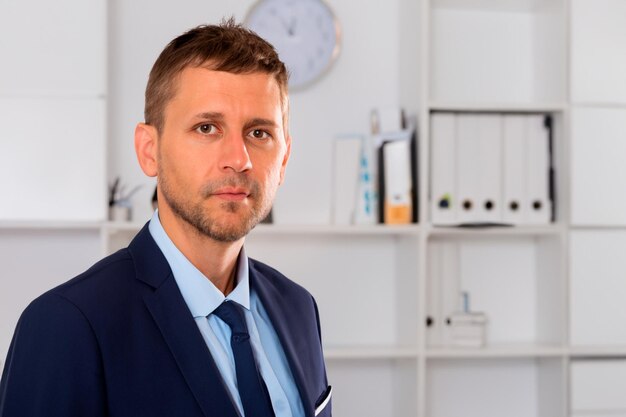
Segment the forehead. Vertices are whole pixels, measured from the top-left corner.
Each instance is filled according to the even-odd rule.
[[[277,107],[282,108],[281,92],[278,83],[272,75],[260,72],[245,74],[238,74],[199,67],[186,67],[180,74],[176,81],[175,93],[170,103],[173,106],[216,106],[233,107],[238,110],[274,111]]]

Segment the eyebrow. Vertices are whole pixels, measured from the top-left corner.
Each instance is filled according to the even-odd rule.
[[[244,128],[247,129],[258,126],[265,127],[277,128],[279,126],[273,120],[261,118],[255,118],[247,122],[244,126]]]
[[[220,122],[224,120],[224,114],[219,112],[202,112],[204,113],[195,114],[194,119],[205,120],[211,120],[220,121]]]

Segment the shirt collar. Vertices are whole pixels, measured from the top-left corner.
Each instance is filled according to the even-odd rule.
[[[163,228],[156,209],[149,223],[149,230],[153,238],[165,257],[171,269],[177,284],[186,303],[194,318],[208,316],[226,299],[236,302],[246,309],[250,310],[250,297],[248,259],[243,246],[238,257],[235,280],[236,285],[232,292],[226,297],[207,277],[194,266],[174,244]]]

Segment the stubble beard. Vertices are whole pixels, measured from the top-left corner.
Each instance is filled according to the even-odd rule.
[[[172,185],[162,171],[158,173],[158,186],[164,199],[175,215],[191,226],[199,233],[216,241],[227,243],[238,241],[249,233],[259,222],[265,218],[270,211],[275,192],[275,188],[270,186],[262,189],[258,182],[252,180],[244,174],[235,174],[222,180],[212,181],[204,185],[200,191],[200,199],[190,198],[177,190]],[[248,209],[242,202],[228,201],[220,202],[218,209],[209,211],[203,203],[212,196],[215,191],[224,187],[241,187],[249,190],[248,200],[252,202]],[[232,214],[241,213],[239,222],[220,221],[220,210]]]

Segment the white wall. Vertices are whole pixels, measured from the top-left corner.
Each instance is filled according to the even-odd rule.
[[[106,83],[106,0],[58,0],[51,2],[36,0],[0,1],[0,127],[0,202],[0,220],[105,220],[106,210],[105,172],[102,155],[105,144],[105,126],[104,122]]]
[[[410,109],[416,109],[418,72],[407,73],[407,69],[417,68],[416,61],[419,53],[416,41],[410,50],[400,52],[401,19],[407,19],[402,0],[384,1],[331,0],[327,2],[334,11],[342,27],[342,47],[338,60],[324,78],[306,90],[291,93],[291,130],[294,141],[286,181],[277,198],[274,216],[277,223],[330,223],[331,145],[334,136],[345,133],[367,133],[370,110],[375,107],[398,105],[401,99]],[[114,144],[109,156],[109,180],[120,174],[128,184],[144,184],[144,188],[134,200],[136,204],[136,220],[146,219],[150,211],[148,203],[153,189],[154,180],[146,179],[136,163],[132,143],[135,123],[143,120],[143,95],[149,71],[154,61],[167,42],[184,31],[198,24],[219,22],[223,16],[234,15],[238,21],[243,21],[247,11],[254,1],[246,0],[224,2],[192,0],[172,2],[144,0],[110,0],[110,22],[109,115],[110,141]],[[410,80],[408,86],[401,86],[399,75]],[[405,24],[403,30],[406,37],[407,29]]]

